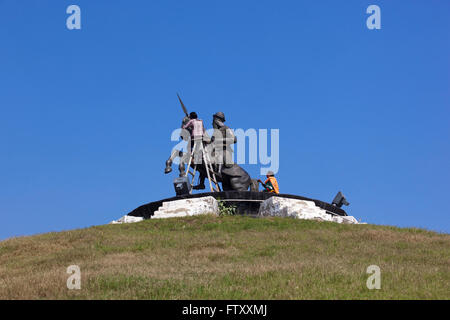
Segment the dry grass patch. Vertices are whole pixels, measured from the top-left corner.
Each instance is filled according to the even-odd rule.
[[[171,219],[150,220],[134,224],[97,226],[92,228],[11,239],[0,243],[0,299],[298,299],[450,299],[450,235],[419,230],[367,225],[341,225],[333,223],[277,218],[258,219],[238,216],[202,216]],[[373,264],[380,266],[382,274],[382,290],[370,290],[366,289],[367,267]],[[73,264],[81,266],[82,290],[68,290],[66,268]]]

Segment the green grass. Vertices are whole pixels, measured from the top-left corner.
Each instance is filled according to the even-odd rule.
[[[431,232],[420,229],[402,229],[393,227],[369,225],[351,225],[281,218],[254,218],[238,216],[207,216],[151,220],[133,224],[98,226],[84,229],[9,239],[0,243],[0,299],[450,299],[450,235]],[[369,290],[366,286],[367,277],[366,270],[369,265],[378,265],[381,269],[381,290]],[[65,286],[69,275],[65,272],[69,265],[78,265],[81,270],[81,290],[70,290]]]

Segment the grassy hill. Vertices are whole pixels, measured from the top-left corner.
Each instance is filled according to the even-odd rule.
[[[10,239],[0,243],[0,299],[235,299],[450,299],[450,235],[431,232],[419,229],[407,229],[370,225],[342,225],[333,223],[277,218],[258,219],[239,216],[199,216],[173,219],[149,220],[134,224],[97,226],[85,229]],[[66,272],[68,265],[78,265],[81,270],[81,290],[68,290],[66,286],[68,276]],[[378,265],[381,269],[381,290],[368,290],[365,284],[370,275],[365,272],[369,265]]]

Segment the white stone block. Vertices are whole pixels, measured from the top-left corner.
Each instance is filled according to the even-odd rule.
[[[164,218],[179,217],[199,215],[206,214],[219,214],[219,209],[217,200],[211,196],[206,197],[185,199],[163,202],[162,206],[157,210],[151,218],[153,219],[158,218]]]
[[[329,214],[324,209],[317,207],[313,201],[302,200],[273,196],[262,203],[259,210],[259,216],[268,216],[291,217],[299,219],[315,220],[320,221],[328,221],[349,224],[358,224],[357,220],[351,216],[337,216]]]
[[[145,220],[141,217],[137,217],[126,215],[117,220],[110,222],[110,224],[117,224],[128,223],[132,223],[139,222]]]

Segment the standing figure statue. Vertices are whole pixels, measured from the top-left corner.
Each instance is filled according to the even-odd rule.
[[[213,115],[213,123],[212,123],[214,130],[212,137],[210,139],[211,143],[207,149],[210,153],[210,156],[217,179],[222,182],[222,189],[225,191],[231,190],[240,191],[247,191],[251,183],[251,179],[247,172],[233,161],[231,145],[236,143],[237,139],[232,129],[225,125],[225,116],[223,112],[218,112]],[[193,187],[195,189],[205,189],[205,185],[206,173],[201,171],[200,172],[199,184]]]

